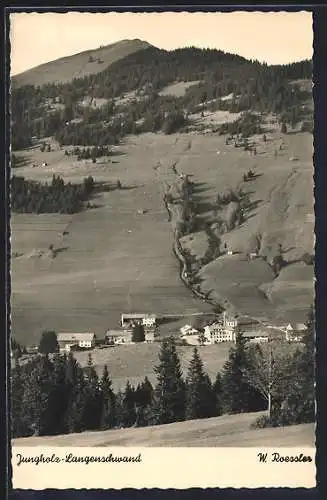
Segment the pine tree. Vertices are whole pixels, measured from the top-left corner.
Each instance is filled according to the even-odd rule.
[[[86,429],[94,430],[99,428],[100,424],[101,406],[101,401],[99,381],[98,376],[93,364],[92,356],[89,352],[87,366],[85,369],[85,397],[83,417],[83,422]]]
[[[45,354],[55,353],[59,351],[59,346],[57,340],[57,336],[55,332],[53,331],[44,331],[42,334],[39,345],[39,352]]]
[[[154,415],[156,423],[164,424],[179,421],[185,420],[185,384],[182,377],[182,372],[179,358],[177,354],[175,342],[173,337],[163,339],[159,355],[159,364],[153,369],[157,375],[157,384],[155,390]]]
[[[189,364],[188,372],[186,382],[186,404],[185,419],[191,419],[204,418],[212,416],[212,397],[211,384],[206,375],[203,368],[203,364],[196,347],[194,347],[193,356]]]
[[[23,397],[23,409],[26,420],[26,424],[30,434],[39,435],[48,435],[53,433],[51,410],[49,403],[51,393],[53,389],[53,382],[52,378],[53,372],[53,368],[52,364],[47,357],[42,357],[37,360],[26,380]]]
[[[144,381],[138,385],[135,391],[135,399],[137,418],[137,426],[144,426],[149,425],[152,421],[152,411],[153,399],[154,391],[151,383],[147,377],[145,377]]]
[[[121,418],[122,422],[121,422],[124,427],[130,427],[135,424],[136,420],[136,412],[135,405],[134,390],[129,381],[127,381],[123,395],[122,402],[122,413]]]
[[[218,371],[215,381],[213,385],[213,392],[215,396],[215,413],[216,417],[221,415],[223,410],[222,391],[222,377],[220,373]]]
[[[133,325],[132,334],[132,341],[135,342],[144,342],[145,338],[145,334],[144,327],[141,323],[138,322]]]
[[[225,362],[222,373],[222,390],[223,412],[228,414],[248,412],[257,410],[256,403],[257,393],[247,382],[244,373],[248,366],[246,347],[247,343],[241,332],[238,332],[236,338],[236,343],[230,350],[228,360]]]
[[[61,434],[65,433],[65,416],[68,404],[68,387],[66,377],[67,360],[65,354],[64,356],[57,354],[54,358],[52,363],[53,365],[53,371],[52,380],[53,386],[49,400],[49,410],[52,420],[52,434]]]
[[[23,403],[24,387],[24,376],[20,365],[18,359],[15,367],[12,371],[11,384],[11,410],[12,432],[12,437],[23,437],[28,435],[28,429],[26,429],[25,419],[25,415]]]
[[[281,419],[283,424],[295,424],[315,422],[315,388],[314,384],[315,380],[314,340],[315,334],[315,326],[314,313],[313,308],[308,312],[307,330],[303,337],[303,345],[295,352],[292,362],[289,367],[291,375],[286,396],[284,400],[284,410],[280,416],[276,413],[273,417],[277,425]]]
[[[83,421],[83,417],[85,402],[85,381],[83,371],[82,369],[75,359],[72,353],[69,353],[66,365],[66,380],[68,404],[66,409],[64,423],[65,421],[65,428],[67,433],[75,432],[79,432],[85,429]]]
[[[112,383],[110,379],[108,369],[106,364],[104,367],[102,376],[100,384],[101,400],[101,408],[100,429],[109,429],[114,427],[116,422],[115,413],[115,398],[114,393],[112,389]]]

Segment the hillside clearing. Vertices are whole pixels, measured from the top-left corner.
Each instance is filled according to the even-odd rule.
[[[87,432],[58,436],[19,438],[12,440],[12,446],[54,446],[105,447],[109,446],[184,447],[260,447],[269,445],[271,447],[286,447],[315,446],[314,424],[306,424],[286,427],[250,430],[250,426],[261,413],[251,413],[253,414],[232,415],[149,427],[139,428],[131,428],[120,430],[112,430],[100,432]]]
[[[162,89],[159,93],[160,96],[167,96],[172,95],[170,96],[180,97],[184,96],[187,90],[188,89],[193,86],[197,85],[201,82],[197,80],[198,81],[178,82],[169,85]]]

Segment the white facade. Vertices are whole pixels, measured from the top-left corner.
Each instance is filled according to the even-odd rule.
[[[223,326],[226,328],[233,328],[237,327],[238,323],[237,318],[233,317],[235,316],[229,316],[225,311],[223,314]]]
[[[286,341],[292,342],[292,341],[296,342],[300,342],[303,340],[303,336],[306,330],[307,330],[307,326],[305,324],[301,323],[302,324],[298,324],[292,325],[293,324],[288,324],[285,330],[286,336]]]
[[[187,324],[187,325],[184,326],[180,328],[180,331],[182,335],[194,335],[199,334],[198,330],[193,327],[192,326]]]
[[[154,327],[156,324],[156,317],[153,315],[149,316],[147,316],[142,319],[142,324],[147,327]]]
[[[81,348],[92,348],[95,344],[95,333],[57,333],[57,340],[59,345],[60,351],[65,352],[69,352],[73,346],[77,346]]]
[[[88,340],[84,340],[86,341],[79,341],[79,347],[84,348],[91,348],[92,346],[92,341]]]
[[[136,322],[141,322],[143,326],[150,327],[154,327],[156,324],[156,316],[152,314],[134,313],[129,313],[131,314],[126,313],[121,315],[121,325],[124,327]]]
[[[206,326],[204,330],[204,334],[206,338],[208,343],[213,344],[224,342],[235,342],[236,336],[234,330],[229,328],[225,328],[223,324],[219,323],[216,323],[211,325]]]
[[[105,336],[107,343],[112,344],[110,343],[117,345],[128,344],[132,343],[132,331],[126,331],[108,330],[105,335]]]
[[[150,343],[154,341],[155,335],[154,331],[153,330],[151,331],[146,331],[145,334],[145,342]]]

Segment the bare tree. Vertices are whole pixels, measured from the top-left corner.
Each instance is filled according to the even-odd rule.
[[[244,371],[245,378],[250,385],[260,392],[267,401],[268,416],[270,419],[273,400],[278,398],[281,388],[287,379],[287,370],[289,354],[285,350],[281,344],[269,339],[267,343],[261,346],[257,345],[249,347],[248,352],[249,361],[248,366]]]

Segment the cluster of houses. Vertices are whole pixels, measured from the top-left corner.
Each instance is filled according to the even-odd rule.
[[[121,329],[111,329],[106,332],[103,341],[97,339],[95,334],[90,332],[80,333],[57,333],[57,341],[61,352],[68,352],[75,349],[92,349],[98,345],[116,345],[129,344],[133,343],[133,330],[136,325],[142,325],[144,332],[144,342],[150,343],[154,342],[157,332],[157,319],[156,315],[152,314],[130,313],[132,314],[122,314],[120,322]]]
[[[180,329],[180,338],[186,345],[211,345],[226,342],[235,342],[238,331],[242,333],[249,342],[262,343],[274,338],[291,342],[301,342],[307,327],[304,323],[288,324],[281,326],[273,326],[265,325],[247,316],[235,315],[224,312],[218,319],[197,329],[187,324]],[[133,344],[133,332],[136,325],[142,325],[144,333],[144,343],[151,343],[158,339],[158,319],[155,314],[123,313],[120,319],[120,329],[108,329],[102,339],[97,339],[95,334],[91,332],[75,333],[57,333],[57,340],[60,352],[67,353],[73,350],[87,350],[99,347]],[[37,346],[28,348],[28,354],[36,354],[38,349]]]
[[[190,325],[185,325],[180,330],[181,338],[187,345],[210,345],[225,342],[236,342],[236,337],[238,332],[242,332],[243,336],[250,342],[259,343],[266,342],[273,338],[277,338],[291,342],[296,341],[301,342],[304,334],[308,327],[304,323],[294,324],[290,323],[284,326],[276,326],[264,325],[258,321],[246,316],[230,315],[225,311],[218,320],[207,325],[202,329],[197,329]]]

